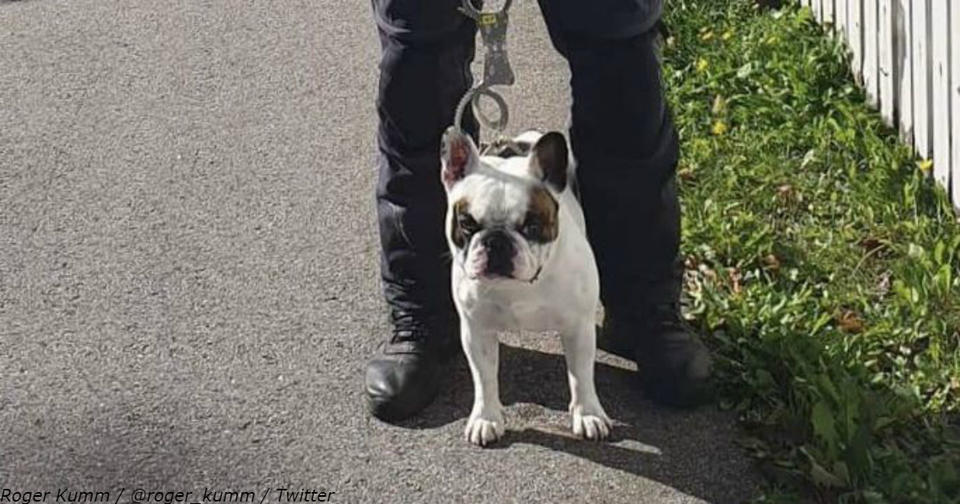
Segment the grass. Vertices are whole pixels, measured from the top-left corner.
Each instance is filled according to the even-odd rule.
[[[960,502],[960,224],[944,193],[930,181],[928,162],[919,161],[866,104],[850,73],[845,50],[813,24],[809,10],[792,5],[774,11],[757,9],[752,1],[668,0],[664,12],[673,38],[664,48],[664,79],[685,147],[679,170],[685,211],[683,232],[690,314],[717,354],[723,406],[737,410],[750,436],[744,447],[756,458],[770,485],[758,502],[812,502],[923,503]]]

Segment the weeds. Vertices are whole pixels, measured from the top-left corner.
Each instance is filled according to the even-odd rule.
[[[668,0],[665,10],[672,37],[664,49],[664,79],[685,147],[679,171],[685,210],[683,231],[689,313],[717,354],[724,406],[738,410],[750,436],[745,448],[757,459],[771,486],[760,502],[817,502],[920,503],[960,502],[960,225],[943,191],[929,181],[929,163],[919,162],[865,103],[848,70],[845,51],[816,27],[808,10],[789,5],[778,11],[758,10],[752,1]]]

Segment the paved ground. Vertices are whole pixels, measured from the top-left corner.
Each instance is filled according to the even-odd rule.
[[[72,489],[131,493],[132,489],[201,491],[204,487],[262,492],[282,486],[335,489],[338,502],[739,502],[751,495],[756,479],[735,443],[734,419],[713,409],[684,414],[656,408],[628,390],[629,364],[606,356],[597,368],[601,397],[620,425],[613,443],[596,445],[567,438],[562,360],[557,341],[517,338],[504,347],[503,390],[511,431],[498,449],[480,450],[460,440],[472,392],[463,362],[451,368],[446,393],[422,418],[399,428],[371,420],[364,413],[360,382],[364,365],[386,328],[379,296],[373,205],[373,139],[377,49],[368,3],[327,0],[219,1],[0,0],[0,487],[24,490]],[[551,50],[533,1],[516,5],[511,45],[520,80],[514,95],[514,127],[561,128],[568,103],[565,65]]]

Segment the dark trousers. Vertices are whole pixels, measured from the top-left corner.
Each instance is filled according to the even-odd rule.
[[[601,297],[605,306],[670,301],[679,296],[679,207],[674,176],[678,155],[678,140],[662,91],[654,25],[660,13],[658,0],[596,0],[610,9],[580,0],[540,0],[553,44],[570,64],[573,101],[570,136],[573,155],[577,162],[577,181],[592,243],[601,275]],[[376,195],[382,252],[381,269],[385,298],[393,309],[441,314],[452,310],[449,253],[444,235],[445,194],[440,181],[439,143],[443,131],[452,123],[455,105],[473,82],[469,66],[474,56],[475,24],[456,10],[460,0],[372,0],[382,48],[377,106],[378,114],[379,179]],[[476,137],[476,125],[471,115],[465,121],[468,131]]]

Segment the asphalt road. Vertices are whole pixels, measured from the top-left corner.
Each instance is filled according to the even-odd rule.
[[[380,297],[374,217],[374,104],[378,48],[368,3],[327,0],[229,1],[0,0],[0,487],[22,490],[55,490],[125,491],[124,502],[135,488],[201,492],[203,488],[264,492],[281,487],[335,490],[334,502],[738,502],[752,496],[757,478],[735,441],[739,434],[732,417],[713,408],[684,413],[657,408],[630,390],[629,363],[605,355],[597,369],[601,399],[620,424],[611,443],[596,444],[570,439],[566,433],[566,386],[558,341],[516,336],[503,349],[502,387],[510,431],[498,448],[483,450],[466,444],[461,437],[472,389],[463,361],[450,368],[444,395],[422,417],[398,427],[380,423],[364,414],[361,371],[388,327]],[[534,1],[515,4],[510,44],[519,82],[509,95],[514,129],[563,127],[569,103],[566,66],[551,49]]]

